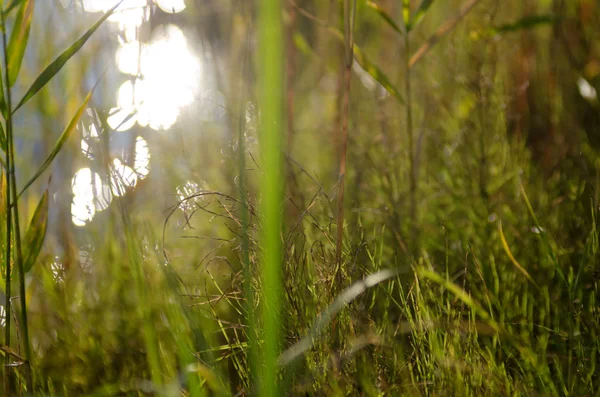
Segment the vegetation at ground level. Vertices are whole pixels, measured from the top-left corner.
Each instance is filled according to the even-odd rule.
[[[329,0],[237,0],[196,2],[187,15],[205,39],[221,46],[223,91],[227,132],[184,142],[196,161],[184,172],[175,154],[159,173],[178,183],[200,174],[207,184],[177,200],[150,184],[136,187],[135,196],[122,196],[94,222],[103,224],[84,240],[69,218],[70,200],[55,200],[49,175],[77,149],[79,128],[90,108],[97,107],[98,129],[108,137],[107,110],[94,103],[95,87],[82,93],[81,72],[90,61],[86,50],[116,8],[110,9],[59,51],[43,45],[35,0],[5,0],[2,5],[1,127],[0,236],[3,303],[3,395],[79,396],[350,395],[551,395],[591,396],[600,394],[600,249],[598,224],[600,191],[600,6],[595,0]],[[32,114],[43,115],[40,134],[22,127]],[[32,141],[46,152],[40,159],[22,148]],[[23,61],[32,52],[42,68]],[[168,199],[170,208],[146,205]],[[60,273],[54,251],[61,247]],[[166,147],[176,133],[163,137]],[[185,126],[210,130],[214,125]]]

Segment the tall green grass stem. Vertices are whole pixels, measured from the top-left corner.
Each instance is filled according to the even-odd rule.
[[[260,149],[263,158],[265,172],[261,180],[261,191],[262,195],[261,210],[263,217],[261,240],[263,250],[262,269],[262,336],[264,340],[261,354],[264,359],[264,365],[262,373],[259,394],[265,396],[279,396],[277,363],[280,341],[281,277],[282,257],[281,236],[283,189],[282,170],[283,166],[282,155],[283,95],[283,42],[282,5],[280,0],[261,0],[258,19],[259,33],[259,60],[260,70],[258,74],[261,117]]]
[[[16,262],[19,274],[19,290],[21,309],[21,320],[22,324],[25,366],[25,378],[28,392],[32,393],[33,387],[31,365],[31,356],[27,312],[25,284],[25,276],[23,266],[23,259],[20,234],[20,228],[17,197],[14,144],[13,128],[11,106],[11,93],[8,70],[9,69],[6,34],[6,29],[3,29],[3,46],[5,73],[4,76],[5,80],[7,108],[6,123],[8,151],[7,150],[7,164],[10,163],[8,175],[7,184],[11,188],[7,190],[7,197],[11,196],[14,204],[12,208],[14,219],[12,219],[14,230],[14,238],[16,250]],[[2,25],[5,26],[3,13],[2,20]],[[10,212],[11,208],[7,205],[7,211]],[[8,158],[12,159],[9,163]],[[11,191],[9,196],[8,191]]]

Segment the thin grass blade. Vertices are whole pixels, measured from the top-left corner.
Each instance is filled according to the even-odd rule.
[[[3,73],[2,74],[2,69],[0,66],[0,111],[5,121],[7,118],[7,105],[4,94],[4,81],[3,83],[4,78],[2,77]]]
[[[17,197],[17,201],[21,196],[43,173],[47,169],[58,154],[76,127],[84,112],[92,96],[94,89],[92,89],[88,94],[72,119],[60,136],[51,152],[35,174],[32,176],[24,186]]]
[[[512,253],[504,235],[502,227],[502,224],[499,220],[498,225],[499,233],[502,245],[506,253],[513,264],[529,281],[539,289],[539,287],[536,282],[535,282],[527,271],[516,259]]]
[[[558,22],[558,18],[553,15],[530,15],[522,18],[514,22],[500,25],[492,28],[491,31],[492,34],[497,34],[513,32],[526,29],[529,29],[545,25],[551,25]]]
[[[7,15],[11,12],[17,7],[20,6],[18,5],[24,1],[25,0],[13,0],[6,8],[4,11],[4,14]]]
[[[356,45],[354,45],[354,55],[355,59],[365,71],[381,85],[387,92],[398,100],[401,104],[405,103],[404,99],[397,88],[392,84],[390,80],[385,73],[369,60],[369,59],[360,48]]]
[[[393,30],[402,35],[406,34],[403,30],[394,20],[388,13],[377,4],[372,1],[366,1],[366,6],[376,12]]]
[[[440,275],[439,274],[424,268],[418,268],[417,273],[419,277],[428,279],[442,286],[455,295],[455,297],[461,301],[477,314],[482,320],[486,322],[489,327],[496,332],[500,332],[500,327],[482,307],[478,302],[473,299],[470,295],[458,286]]]
[[[370,275],[348,287],[337,296],[333,303],[328,306],[319,316],[311,328],[308,334],[299,341],[284,351],[279,358],[279,365],[284,366],[292,362],[313,346],[315,342],[331,321],[341,310],[368,289],[373,287],[402,273],[407,273],[409,269],[403,268],[385,269]]]
[[[443,37],[454,29],[458,24],[473,8],[481,0],[468,0],[460,9],[456,16],[449,19],[441,25],[415,53],[410,59],[409,64],[411,68],[429,52],[433,46],[435,46]]]
[[[6,214],[6,202],[7,188],[7,184],[6,173],[4,172],[0,172],[0,200],[4,200],[0,203],[0,217],[4,217]]]
[[[109,18],[123,0],[120,0],[115,6],[110,9],[77,40],[60,55],[39,75],[31,86],[12,111],[14,113],[28,101],[52,79],[63,67],[70,58],[81,49],[85,43],[107,18]]]
[[[33,266],[41,250],[46,235],[48,216],[48,190],[46,189],[37,206],[32,219],[26,233],[24,242],[25,244],[25,250],[23,262],[23,269],[25,273],[29,272]]]
[[[7,144],[6,135],[4,131],[4,128],[1,122],[0,124],[0,147],[2,150],[2,151],[6,152],[7,148]]]
[[[407,27],[407,31],[409,31],[413,30],[424,17],[426,14],[431,5],[433,4],[434,0],[422,0],[420,4],[412,17],[408,26]]]
[[[34,7],[34,0],[26,0],[21,3],[21,7],[19,9],[7,48],[8,58],[8,79],[11,87],[15,84],[22,62],[27,45],[29,36]]]
[[[408,27],[410,23],[411,10],[410,9],[411,1],[409,0],[403,0],[402,3],[402,15],[404,23],[405,26]]]
[[[541,232],[543,230],[543,229],[534,211],[530,201],[522,183],[521,182],[520,187],[521,193],[524,199],[529,213],[533,220],[536,227],[540,231],[538,235],[540,239],[544,245],[551,259],[555,269],[559,276],[563,282],[567,283],[566,278],[560,266],[557,258],[545,232]]]

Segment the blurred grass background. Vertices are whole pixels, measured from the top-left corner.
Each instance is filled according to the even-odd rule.
[[[356,1],[352,42],[345,24],[354,1],[286,0],[281,4],[240,0],[185,1],[181,12],[159,7],[163,2],[125,1],[115,16],[138,8],[144,12],[131,32],[122,18],[106,22],[46,88],[14,115],[17,183],[21,187],[39,166],[93,85],[103,77],[79,126],[49,169],[18,202],[26,225],[45,189],[49,188],[49,221],[43,251],[26,279],[35,395],[486,395],[598,395],[599,311],[598,215],[600,114],[597,92],[600,88],[600,6],[593,0]],[[172,63],[159,70],[165,85],[193,87],[193,100],[180,108],[176,122],[164,129],[141,125],[141,115],[157,92],[143,91],[129,110],[137,122],[123,132],[108,122],[123,82],[149,81],[149,68],[123,74],[115,54],[124,43],[152,43],[169,26],[178,26],[199,66],[186,76]],[[22,70],[12,91],[20,98],[42,69],[116,2],[54,1],[37,2]],[[82,167],[100,175],[104,184],[94,188],[94,215],[79,227],[73,222],[74,176]],[[110,205],[100,204],[115,158],[136,171],[136,183],[119,196],[109,187]],[[135,166],[137,137],[143,137],[151,156],[147,175]],[[344,201],[340,200],[339,168],[345,122],[347,139]],[[283,32],[273,35],[259,15],[281,18]],[[23,328],[13,322],[12,340],[3,344],[19,350]],[[340,259],[336,257],[339,204],[344,208]],[[278,189],[275,203],[265,194],[264,183],[270,176]],[[345,84],[345,61],[354,42],[349,88]],[[4,369],[17,375],[18,393],[26,395],[19,366]],[[295,349],[304,339],[310,342],[300,354]],[[176,90],[162,96],[173,102]],[[82,152],[82,140],[94,150]]]

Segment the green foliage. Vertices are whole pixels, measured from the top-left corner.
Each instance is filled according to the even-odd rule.
[[[558,20],[555,16],[551,15],[534,15],[524,17],[514,22],[510,23],[503,24],[495,27],[491,29],[491,34],[496,34],[513,32],[525,29],[529,29],[545,25],[550,25],[558,22]]]
[[[409,32],[415,28],[419,22],[423,19],[427,12],[430,6],[433,4],[434,0],[422,0],[418,7],[411,18],[411,21],[407,29]]]
[[[33,13],[34,7],[34,0],[27,0],[22,2],[21,6],[18,12],[15,20],[15,24],[13,28],[7,50],[8,54],[8,80],[11,87],[15,84],[27,46]]]
[[[69,123],[59,137],[51,151],[45,160],[35,173],[25,184],[17,196],[19,198],[46,170],[50,166],[65,144],[75,129],[88,105],[94,90],[93,88],[86,96],[84,100]]]
[[[135,196],[117,198],[101,215],[101,227],[76,236],[69,226],[49,224],[48,212],[55,204],[68,214],[70,202],[55,202],[47,189],[39,199],[31,188],[68,147],[78,124],[84,122],[92,93],[70,104],[76,110],[57,141],[44,133],[49,154],[41,165],[13,156],[14,137],[26,132],[11,118],[17,109],[31,111],[38,104],[48,119],[62,117],[54,93],[65,65],[109,16],[108,12],[37,77],[22,99],[10,110],[12,87],[19,87],[31,68],[22,62],[21,44],[9,44],[8,67],[3,67],[5,108],[0,139],[6,158],[0,190],[0,213],[6,300],[18,294],[28,299],[5,314],[8,336],[0,348],[8,363],[4,384],[15,395],[19,379],[33,395],[146,395],[169,396],[244,395],[550,395],[593,395],[600,387],[598,372],[600,321],[599,215],[600,163],[590,138],[597,127],[577,89],[579,75],[593,81],[600,55],[592,44],[598,30],[588,1],[575,11],[564,10],[564,20],[583,28],[551,34],[537,25],[560,29],[547,2],[532,2],[536,17],[522,17],[520,1],[498,2],[475,8],[477,0],[466,0],[456,14],[454,3],[365,1],[343,34],[339,28],[343,2],[291,2],[283,13],[281,1],[261,1],[257,16],[242,0],[231,2],[234,15],[214,16],[233,25],[226,53],[236,62],[220,70],[229,80],[221,87],[227,99],[227,128],[237,129],[237,135],[194,141],[194,124],[155,139],[173,151],[159,171],[174,185],[201,174],[212,187],[164,199],[174,206],[165,214],[162,193],[151,178],[138,184]],[[344,121],[349,140],[344,201],[339,196],[337,168],[339,136]],[[99,110],[93,126],[104,135],[94,154],[102,165],[111,161],[106,112]],[[6,18],[25,18],[26,0],[4,5]],[[38,204],[23,239],[15,217]],[[347,47],[361,68],[351,68],[350,90],[346,90]],[[340,201],[346,215],[339,226],[334,213]],[[26,282],[9,279],[19,263]],[[14,363],[31,361],[34,378],[28,382],[25,366]],[[26,356],[24,338],[36,342],[31,357]],[[336,259],[336,233],[341,229],[341,260]],[[194,152],[186,170],[181,146]],[[25,183],[16,190],[15,164]],[[250,143],[256,133],[261,141],[257,153]],[[413,227],[419,232],[418,245],[410,241]],[[566,35],[570,48],[552,40]],[[254,121],[251,110],[255,97],[259,104]],[[250,33],[257,27],[257,53]],[[342,93],[349,92],[346,117]],[[284,45],[286,27],[293,47]],[[93,272],[84,266],[86,258],[93,262]],[[346,288],[336,289],[338,275]],[[24,290],[10,292],[18,281]],[[24,246],[20,262],[17,241]],[[412,193],[418,212],[410,207]],[[28,320],[12,314],[29,313]]]
[[[40,199],[30,223],[23,241],[25,249],[23,268],[25,274],[29,272],[37,259],[42,247],[45,237],[47,228],[48,216],[48,191],[46,190]]]
[[[102,24],[105,20],[109,18],[115,10],[122,2],[122,0],[110,9],[76,41],[60,54],[54,61],[49,64],[35,80],[25,94],[14,107],[12,110],[13,113],[26,103],[40,90],[62,69],[69,59],[79,51],[87,41]]]
[[[389,14],[378,5],[372,1],[367,0],[365,4],[369,8],[373,10],[395,31],[401,35],[404,35],[404,31],[400,27]]]
[[[266,172],[261,181],[262,204],[261,202],[262,223],[261,244],[263,248],[261,290],[261,326],[260,337],[264,342],[261,353],[265,368],[260,372],[259,385],[260,394],[266,396],[275,396],[280,395],[278,377],[277,359],[280,348],[281,326],[280,314],[281,289],[281,269],[282,247],[280,236],[282,224],[281,204],[283,196],[282,154],[283,98],[283,30],[281,14],[281,2],[277,0],[262,0],[260,4],[259,19],[259,38],[260,46],[259,57],[261,65],[259,80],[260,103],[262,111],[260,142]]]

